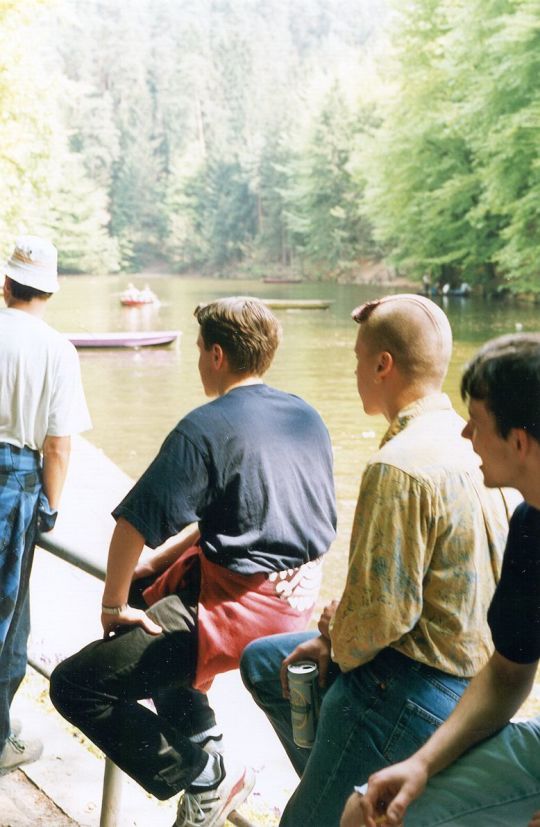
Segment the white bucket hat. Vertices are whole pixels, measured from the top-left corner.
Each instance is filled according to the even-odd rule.
[[[20,284],[48,293],[55,293],[59,288],[57,273],[57,251],[55,246],[48,240],[35,236],[28,235],[17,238],[14,250],[4,267],[5,274]]]

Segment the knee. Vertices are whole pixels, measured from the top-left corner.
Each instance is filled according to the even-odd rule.
[[[64,661],[56,666],[52,673],[49,685],[49,694],[54,707],[61,713],[67,699],[69,699],[70,694],[67,690],[69,669],[68,661]]]
[[[74,678],[73,658],[69,658],[56,666],[51,675],[50,679],[49,692],[52,703],[57,710],[66,717],[78,694],[76,690],[76,681]]]
[[[289,647],[283,650],[281,635],[260,638],[248,644],[244,650],[240,662],[240,672],[245,686],[256,700],[262,695],[268,695],[281,694],[280,673],[282,661],[287,656]]]
[[[260,658],[261,660],[259,641],[257,640],[248,644],[243,651],[241,657],[239,666],[241,677],[246,688],[253,695],[257,676],[259,670]]]

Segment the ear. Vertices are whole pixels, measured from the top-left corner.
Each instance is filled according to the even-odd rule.
[[[382,351],[379,355],[376,367],[376,380],[380,381],[386,378],[393,368],[394,364],[394,360],[392,354],[386,351]]]
[[[519,428],[513,428],[510,433],[509,437],[516,452],[520,459],[525,459],[529,453],[531,448],[531,436],[525,429]]]
[[[225,356],[224,352],[222,348],[219,344],[214,343],[212,346],[212,364],[215,370],[220,370],[224,362]]]

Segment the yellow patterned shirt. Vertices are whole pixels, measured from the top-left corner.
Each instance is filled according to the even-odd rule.
[[[371,660],[380,650],[389,646],[416,660],[455,675],[467,677],[476,674],[492,653],[491,637],[485,618],[500,571],[510,516],[505,497],[499,489],[488,490],[484,485],[478,459],[469,441],[460,437],[464,422],[453,409],[446,394],[431,394],[402,410],[393,422],[363,474],[352,532],[347,583],[331,628],[333,658],[345,672]]]

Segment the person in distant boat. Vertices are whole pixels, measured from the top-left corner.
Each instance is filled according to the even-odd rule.
[[[27,641],[30,628],[29,597],[29,581],[37,532],[53,529],[69,461],[71,435],[89,429],[91,425],[81,381],[78,356],[72,344],[43,320],[48,299],[59,289],[57,274],[57,250],[51,242],[35,236],[23,236],[17,239],[12,255],[4,266],[3,296],[6,306],[0,312],[0,539],[0,775],[39,758],[43,746],[38,739],[24,740],[19,736],[19,723],[10,720],[10,705],[25,674],[27,662]]]
[[[125,290],[121,293],[120,298],[121,303],[127,305],[132,305],[159,304],[159,301],[156,295],[146,283],[143,289],[139,289],[130,282]]]
[[[518,489],[525,498],[512,515],[500,581],[489,609],[488,620],[495,650],[484,669],[475,677],[451,716],[419,751],[403,762],[372,775],[365,797],[355,792],[348,801],[341,827],[382,824],[395,827],[404,823],[413,827],[492,827],[496,825],[540,827],[540,718],[508,724],[533,687],[540,656],[540,333],[501,336],[483,346],[468,365],[462,378],[461,391],[469,406],[469,420],[464,432],[481,459],[486,486],[510,485]]]
[[[167,437],[153,463],[113,513],[117,523],[110,547],[102,610],[105,639],[93,643],[58,666],[51,677],[51,697],[57,709],[93,740],[112,760],[157,798],[166,799],[184,790],[178,806],[176,825],[223,824],[227,813],[247,797],[254,783],[251,771],[223,760],[222,735],[205,693],[215,675],[237,667],[243,647],[255,637],[271,632],[305,628],[317,595],[321,574],[321,560],[335,536],[335,502],[330,437],[318,413],[299,397],[269,387],[262,381],[280,341],[280,326],[274,314],[258,299],[234,297],[199,306],[194,313],[198,322],[199,373],[206,395],[216,398],[185,416]],[[143,595],[152,606],[146,613],[128,603],[132,575],[145,543],[154,548],[193,523],[173,552],[160,552],[149,571],[165,571]],[[156,713],[137,702],[152,697]],[[142,565],[136,575],[148,572]]]
[[[240,666],[245,685],[269,718],[301,779],[286,807],[280,823],[284,827],[337,827],[347,796],[375,770],[412,752],[449,715],[470,679],[489,658],[490,644],[485,614],[498,579],[509,515],[502,491],[484,488],[477,457],[461,433],[464,424],[441,389],[451,355],[451,329],[446,315],[433,301],[419,295],[401,294],[366,303],[352,313],[359,326],[355,349],[357,388],[367,415],[384,414],[389,428],[362,477],[351,539],[347,580],[341,600],[326,608],[319,622],[319,635],[313,632],[272,636],[247,645]],[[292,740],[286,669],[289,665],[306,660],[318,662],[321,685],[325,688],[314,746],[310,749],[298,748]]]

